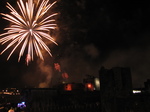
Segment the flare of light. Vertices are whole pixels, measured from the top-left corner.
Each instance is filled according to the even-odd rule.
[[[10,22],[11,24],[9,27],[5,28],[6,32],[1,34],[0,35],[0,42],[2,45],[7,43],[7,46],[3,50],[1,53],[2,54],[11,47],[13,48],[7,58],[8,61],[9,59],[16,49],[20,47],[18,46],[21,46],[19,54],[18,61],[19,62],[21,57],[24,53],[27,48],[27,61],[33,60],[34,52],[40,59],[44,60],[42,53],[42,49],[43,50],[47,51],[50,56],[52,56],[51,52],[49,48],[44,41],[47,40],[52,42],[53,43],[57,44],[52,36],[49,34],[50,30],[52,30],[56,28],[57,26],[55,23],[54,15],[55,17],[57,14],[58,13],[54,13],[50,15],[48,15],[48,12],[56,2],[56,1],[51,4],[50,5],[49,0],[38,0],[38,2],[34,2],[34,0],[28,0],[27,2],[23,2],[23,0],[19,0],[17,3],[18,9],[19,7],[18,11],[14,8],[8,3],[7,3],[6,7],[11,11],[10,14],[6,14],[2,13],[0,14],[3,15],[3,19],[4,19]],[[30,58],[30,59],[28,58],[29,56]]]

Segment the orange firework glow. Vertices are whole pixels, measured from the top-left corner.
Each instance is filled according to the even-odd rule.
[[[69,76],[65,71],[63,74],[62,72],[62,76],[64,79],[68,79],[69,77]]]
[[[55,70],[59,71],[60,73],[61,71],[60,64],[58,63],[54,63],[54,66]]]
[[[28,64],[31,60],[31,56],[28,54],[27,53],[26,58],[25,60],[27,65],[28,65]]]
[[[39,58],[40,56],[40,59],[44,60],[41,50],[46,50],[51,57],[51,53],[49,48],[44,41],[45,40],[51,41],[57,45],[57,44],[53,38],[49,35],[49,31],[56,28],[56,24],[52,23],[56,20],[52,19],[53,16],[57,15],[57,13],[52,14],[47,16],[47,14],[46,14],[49,10],[56,2],[54,2],[51,4],[49,4],[49,0],[39,0],[36,2],[33,1],[35,0],[28,0],[28,2],[23,2],[23,0],[19,0],[17,3],[19,9],[18,13],[8,2],[6,7],[11,11],[10,14],[6,14],[2,13],[0,14],[4,16],[3,18],[11,23],[10,27],[3,29],[6,30],[7,30],[7,32],[2,34],[0,34],[1,37],[0,42],[2,45],[8,42],[8,46],[1,52],[1,54],[5,52],[9,48],[14,46],[7,59],[7,61],[10,57],[18,47],[18,46],[22,46],[21,47],[18,60],[19,62],[21,57],[24,53],[25,49],[28,51],[26,59],[27,63],[31,60],[33,60],[33,57],[34,51]]]
[[[69,77],[68,73],[64,72],[62,72],[61,67],[59,63],[54,63],[54,66],[55,70],[61,73],[63,79],[68,79]]]

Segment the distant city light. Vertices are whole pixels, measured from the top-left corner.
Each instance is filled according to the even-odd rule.
[[[25,102],[20,102],[22,103],[18,103],[17,107],[20,108],[21,108],[21,109],[26,107]]]
[[[141,90],[133,90],[133,92],[134,94],[139,93],[141,93]]]
[[[96,89],[100,90],[100,82],[99,78],[95,78],[95,83]]]
[[[7,88],[5,89],[1,91],[0,90],[0,94],[11,95],[20,95],[19,89],[18,91],[16,88]]]

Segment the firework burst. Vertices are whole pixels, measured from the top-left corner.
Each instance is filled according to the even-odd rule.
[[[3,29],[7,31],[6,33],[0,34],[1,40],[0,38],[0,42],[3,46],[3,44],[8,43],[7,47],[1,52],[1,54],[11,47],[14,47],[8,56],[7,60],[9,60],[9,59],[16,49],[20,46],[21,46],[21,49],[20,49],[18,61],[20,61],[21,56],[23,56],[26,48],[27,50],[27,54],[26,61],[28,64],[28,61],[33,60],[34,52],[40,59],[44,60],[42,53],[42,50],[48,51],[49,55],[52,55],[49,48],[44,41],[45,40],[47,40],[57,44],[54,39],[53,39],[49,33],[49,31],[56,28],[55,19],[52,18],[56,15],[57,15],[57,13],[53,13],[53,14],[47,16],[47,13],[50,9],[56,2],[56,1],[51,4],[49,4],[49,0],[39,0],[35,3],[33,0],[29,0],[26,2],[21,1],[23,0],[19,0],[17,3],[19,10],[14,9],[8,2],[6,7],[11,11],[10,14],[6,14],[2,13],[0,14],[4,16],[3,18],[11,23],[10,27]]]

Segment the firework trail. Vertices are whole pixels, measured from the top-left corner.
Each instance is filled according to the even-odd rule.
[[[47,14],[46,14],[50,9],[56,2],[56,1],[51,4],[49,4],[49,0],[39,0],[35,4],[33,0],[29,0],[26,2],[21,1],[23,0],[19,0],[17,3],[19,9],[18,13],[8,2],[6,7],[11,11],[10,14],[7,14],[1,13],[4,17],[2,18],[12,23],[11,24],[10,27],[3,29],[6,30],[7,30],[7,32],[2,34],[0,34],[1,40],[0,38],[0,42],[3,46],[3,44],[8,43],[7,47],[0,53],[3,54],[8,48],[13,47],[13,48],[8,57],[7,59],[8,61],[10,57],[13,53],[18,47],[18,46],[22,46],[21,47],[19,54],[18,63],[20,60],[21,56],[23,56],[26,48],[27,50],[27,54],[26,61],[27,65],[29,61],[33,60],[34,51],[39,58],[40,56],[40,59],[44,60],[41,50],[46,50],[49,54],[51,57],[52,55],[49,48],[45,43],[44,40],[48,40],[56,44],[57,46],[57,44],[53,38],[49,35],[49,31],[56,28],[56,24],[54,24],[55,20],[55,19],[52,18],[58,13],[54,13],[52,14],[47,16]]]

